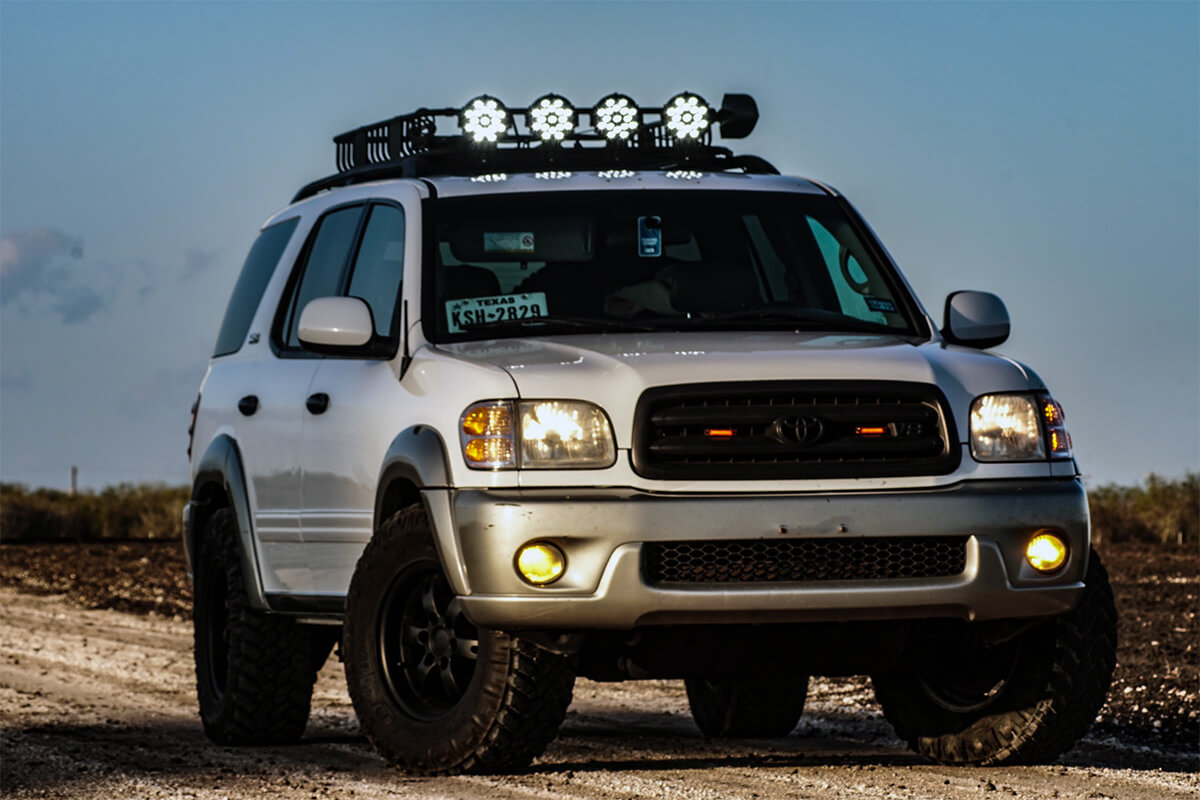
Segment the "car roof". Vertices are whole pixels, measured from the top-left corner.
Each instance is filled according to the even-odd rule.
[[[826,194],[828,189],[815,181],[787,176],[682,170],[660,171],[612,170],[579,172],[547,172],[485,175],[466,177],[450,176],[430,177],[423,179],[433,187],[439,197],[452,197],[551,191],[639,190],[721,190],[795,192],[810,194]]]

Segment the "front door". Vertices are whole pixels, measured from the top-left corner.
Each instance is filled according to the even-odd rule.
[[[375,493],[381,465],[394,435],[399,431],[405,407],[403,392],[393,360],[327,357],[319,365],[310,392],[322,401],[304,421],[302,493],[303,499],[302,530],[315,594],[344,596],[359,555],[372,536]],[[400,301],[406,243],[404,210],[398,204],[372,203],[362,236],[342,294],[364,300],[371,309],[376,336],[399,345]]]

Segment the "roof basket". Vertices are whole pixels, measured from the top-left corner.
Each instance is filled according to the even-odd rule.
[[[771,164],[755,156],[734,156],[729,149],[712,144],[714,126],[725,139],[746,137],[753,129],[759,116],[754,99],[746,94],[726,94],[719,109],[712,108],[697,94],[685,92],[675,95],[662,107],[639,107],[626,95],[610,94],[589,108],[575,108],[562,96],[547,94],[525,109],[511,109],[487,94],[476,98],[462,108],[420,109],[335,136],[337,174],[310,183],[298,192],[293,202],[331,188],[380,179],[434,175],[477,175],[506,172],[624,169],[695,169],[779,174]]]

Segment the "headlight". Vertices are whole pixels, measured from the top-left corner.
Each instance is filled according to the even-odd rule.
[[[1062,409],[1053,399],[1045,395],[1007,394],[982,395],[972,402],[970,417],[970,442],[972,457],[981,462],[1016,461],[1029,461],[1071,457],[1070,438],[1064,426]]]
[[[615,463],[616,449],[611,426],[605,413],[597,405],[579,401],[537,400],[533,401],[493,401],[474,404],[462,414],[460,426],[460,436],[464,457],[469,467],[479,469],[534,469],[605,468]]]
[[[521,468],[560,468],[564,467],[593,468],[610,466],[615,460],[615,445],[610,425],[606,416],[600,408],[590,403],[573,401],[521,401],[520,406],[521,450]]]

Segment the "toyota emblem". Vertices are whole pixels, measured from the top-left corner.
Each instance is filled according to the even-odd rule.
[[[822,436],[824,429],[822,421],[816,417],[796,415],[777,419],[773,425],[774,437],[782,443],[803,446],[811,445],[817,442]]]

